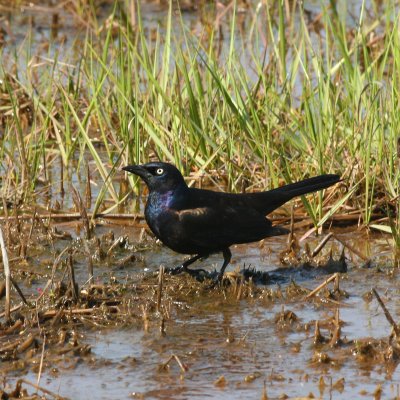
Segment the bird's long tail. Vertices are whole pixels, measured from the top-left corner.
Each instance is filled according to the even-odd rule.
[[[306,179],[301,181],[286,185],[282,187],[275,189],[271,192],[275,191],[287,194],[291,198],[309,193],[323,189],[331,186],[340,181],[340,176],[333,174],[326,174]]]
[[[327,174],[310,178],[294,183],[290,184],[265,192],[259,194],[257,203],[264,213],[267,214],[271,212],[291,199],[295,197],[330,187],[341,180],[339,175],[331,174]]]

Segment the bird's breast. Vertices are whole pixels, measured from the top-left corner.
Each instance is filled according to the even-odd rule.
[[[150,195],[147,202],[145,210],[145,218],[147,223],[155,235],[160,239],[160,230],[162,225],[165,224],[165,220],[171,212],[170,208],[173,202],[173,192],[167,192],[162,194]]]

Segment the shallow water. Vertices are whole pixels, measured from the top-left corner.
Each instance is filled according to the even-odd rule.
[[[161,333],[158,323],[151,323],[148,332],[141,326],[129,326],[117,329],[85,329],[83,341],[91,345],[91,354],[82,358],[66,357],[54,373],[49,367],[44,370],[40,384],[50,390],[73,399],[83,399],[93,396],[99,399],[143,398],[166,399],[214,398],[222,399],[261,398],[265,388],[270,399],[285,395],[292,397],[312,395],[322,398],[343,399],[364,397],[371,398],[378,385],[382,386],[383,399],[397,395],[400,376],[394,363],[361,363],[350,353],[355,344],[348,342],[369,337],[388,339],[391,329],[377,301],[366,298],[372,287],[376,287],[395,320],[400,318],[400,307],[397,301],[399,282],[399,271],[391,269],[388,260],[383,264],[376,258],[371,267],[360,268],[361,261],[352,262],[348,256],[349,272],[342,275],[340,286],[350,297],[340,299],[340,304],[284,299],[273,302],[255,298],[239,300],[225,297],[218,292],[210,291],[197,296],[185,298],[178,312],[165,321],[165,334]],[[270,238],[262,247],[258,244],[233,247],[234,263],[230,270],[250,264],[258,270],[274,270],[282,267],[277,255],[286,248],[285,237]],[[179,264],[183,257],[161,246],[143,251],[141,261],[123,269],[116,268],[111,265],[96,265],[95,270],[97,282],[112,274],[119,279],[129,279],[139,272],[157,270],[160,263],[170,266]],[[315,320],[329,320],[334,314],[339,309],[344,344],[336,347],[316,347],[313,342]],[[293,278],[302,287],[313,289],[327,278],[323,275],[311,279],[294,273]],[[299,320],[282,325],[276,323],[276,315],[282,311],[282,307],[295,313]],[[30,371],[26,375],[22,372],[6,374],[7,385],[11,385],[20,374],[30,381],[36,381],[37,373]],[[378,236],[368,241],[372,252],[385,251],[385,241]],[[159,367],[175,354],[188,369],[182,372],[173,359],[165,371]],[[215,255],[202,262],[201,266],[209,268],[219,267],[220,255]],[[349,232],[338,232],[343,237],[347,237],[355,243],[361,243],[362,235]],[[79,283],[86,280],[86,266],[75,265]],[[313,355],[319,352],[327,354],[332,360],[327,363],[313,361]],[[122,235],[127,232],[135,239],[139,234],[138,229],[113,228]],[[336,257],[342,251],[339,244],[331,244]],[[311,249],[320,239],[308,238]],[[322,327],[322,336],[329,336],[328,330]],[[223,376],[224,383],[216,384],[216,380]],[[105,229],[99,228],[98,235]]]
[[[76,10],[66,8],[60,5],[44,2],[22,3],[20,7],[12,7],[7,3],[0,2],[0,9],[4,14],[4,18],[0,20],[0,29],[3,23],[6,27],[5,44],[2,49],[2,63],[9,68],[15,61],[15,52],[19,53],[20,72],[26,71],[26,65],[32,62],[32,57],[36,57],[43,65],[55,63],[58,76],[62,81],[67,69],[71,75],[82,56],[81,52],[88,27],[100,29],[113,12],[113,0],[106,1],[95,8],[97,21],[92,24]],[[277,8],[257,0],[250,0],[245,7],[239,0],[236,11],[235,38],[233,45],[241,65],[255,84],[258,80],[257,69],[253,57],[257,59],[259,65],[268,64],[273,50],[265,36],[265,5],[270,7],[271,17],[278,20]],[[220,49],[220,64],[224,63],[231,49],[231,6],[229,1],[219,2],[216,7],[211,1],[197,7],[195,1],[180,2],[181,16],[175,3],[172,16],[173,20],[172,27],[174,36],[183,38],[183,29],[198,38],[202,38],[212,25],[216,27],[216,40]],[[140,10],[143,25],[150,49],[154,45],[156,33],[160,32],[161,42],[157,44],[161,55],[163,51],[163,39],[166,29],[169,10],[167,2],[153,1],[141,1]],[[340,1],[335,2],[337,13],[350,30],[358,27],[360,11],[365,8],[363,17],[367,22],[371,15],[379,14],[382,5],[378,2],[357,0],[352,2]],[[304,11],[310,23],[320,15],[324,9],[319,1],[309,1],[304,6]],[[322,25],[315,31],[310,28],[310,40],[318,48],[321,40],[326,36]],[[302,93],[302,76],[298,76],[293,89],[293,98],[295,102]],[[294,21],[294,29],[300,29],[299,12],[293,13],[291,7],[287,12]],[[288,67],[296,56],[289,51],[287,57]],[[181,44],[172,42],[172,46],[186,47],[184,39]],[[277,36],[277,24],[272,24],[275,36]],[[174,64],[175,60],[173,52],[169,63]],[[195,7],[184,7],[193,3]],[[21,72],[19,79],[25,79]],[[202,55],[207,60],[207,54]]]
[[[353,358],[338,361],[339,366],[319,365],[315,367],[310,365],[313,351],[312,332],[282,332],[277,329],[274,320],[275,313],[280,311],[281,305],[266,307],[246,302],[235,304],[220,303],[216,310],[215,303],[203,298],[203,303],[197,304],[178,320],[168,321],[165,337],[155,329],[147,333],[136,329],[95,332],[89,334],[87,340],[92,346],[93,363],[80,363],[72,370],[59,368],[60,375],[54,378],[45,373],[41,382],[47,388],[74,399],[95,396],[100,399],[113,399],[126,398],[134,393],[144,395],[144,398],[170,398],[183,399],[195,397],[204,398],[260,398],[265,384],[268,396],[277,397],[283,394],[291,396],[305,396],[311,392],[318,397],[339,399],[356,398],[362,390],[371,396],[378,384],[382,385],[384,397],[395,396],[400,377],[396,372],[389,378],[385,367],[360,367]],[[346,304],[351,306],[340,309],[340,317],[346,323],[343,333],[348,340],[367,336],[386,337],[390,330],[388,324],[376,305],[369,306],[355,293]],[[333,315],[334,310],[322,308],[316,311],[312,305],[291,304],[287,307],[295,312],[304,324],[318,318],[325,318]],[[172,362],[168,372],[159,372],[158,366],[167,361],[171,354],[176,354],[189,369],[183,374],[176,363]],[[329,387],[333,383],[343,378],[345,382],[342,393]],[[226,378],[226,385],[217,388],[214,382],[222,375]],[[322,376],[327,386],[322,394],[320,382]],[[252,383],[245,380],[252,374],[257,378]],[[27,378],[34,381],[36,376],[28,373]]]

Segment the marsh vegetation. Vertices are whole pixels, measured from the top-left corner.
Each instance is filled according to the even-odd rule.
[[[108,1],[28,2],[0,2],[0,139],[1,225],[10,271],[3,274],[0,352],[4,396],[81,397],[93,383],[98,398],[182,398],[210,396],[225,398],[294,396],[399,398],[396,371],[399,358],[397,293],[400,256],[400,60],[399,7],[396,1],[335,2],[231,1],[218,2]],[[159,159],[177,164],[190,185],[236,192],[264,190],[321,173],[339,173],[344,180],[340,186],[295,201],[271,215],[275,223],[291,228],[290,238],[275,238],[248,246],[240,246],[222,287],[207,292],[205,284],[189,277],[164,275],[159,265],[176,266],[183,258],[157,244],[144,224],[142,213],[146,192],[136,179],[121,172],[121,166]],[[205,262],[211,272],[216,258]]]

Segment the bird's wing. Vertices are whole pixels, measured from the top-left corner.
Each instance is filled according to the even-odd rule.
[[[219,249],[234,244],[247,243],[259,240],[268,236],[285,233],[282,229],[273,228],[271,222],[263,215],[252,209],[241,207],[215,207],[208,206],[176,211],[180,232],[180,236],[197,245],[212,248],[214,247]]]

